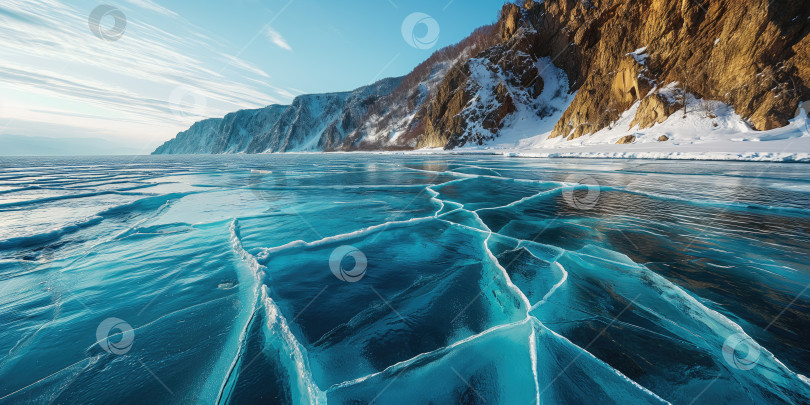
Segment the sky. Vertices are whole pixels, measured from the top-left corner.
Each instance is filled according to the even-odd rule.
[[[2,0],[0,8],[0,137],[21,136],[29,137],[101,139],[145,154],[202,118],[218,117],[243,108],[258,108],[270,104],[288,104],[296,95],[351,90],[386,77],[404,75],[441,47],[458,42],[480,26],[494,22],[505,0],[240,0],[226,1],[174,0],[111,0],[107,2],[76,0]]]

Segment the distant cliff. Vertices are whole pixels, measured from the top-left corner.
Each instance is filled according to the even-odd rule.
[[[230,114],[224,118],[201,121],[157,149],[154,153],[212,153],[408,149],[427,147],[453,148],[466,145],[483,145],[494,140],[547,133],[549,138],[574,139],[594,133],[613,124],[628,111],[634,115],[631,126],[644,129],[664,121],[691,99],[715,100],[727,104],[755,130],[765,130],[786,126],[802,100],[810,100],[810,9],[804,0],[562,0],[549,0],[542,3],[530,0],[503,6],[496,24],[480,28],[459,44],[442,49],[405,77],[385,80],[351,92],[297,97],[290,106],[274,106]]]
[[[390,94],[403,79],[396,78],[382,80],[374,84],[349,92],[298,96],[289,106],[273,105],[261,109],[243,110],[229,114],[222,118],[207,119],[196,123],[190,128],[156,149],[152,154],[199,154],[250,153],[334,150],[340,148],[348,135],[360,127],[371,103],[378,98]]]

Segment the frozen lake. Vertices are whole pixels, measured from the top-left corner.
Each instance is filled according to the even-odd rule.
[[[488,156],[431,156],[359,154],[302,154],[298,155],[169,156],[89,158],[0,158],[0,403],[115,403],[145,401],[160,403],[401,403],[578,403],[808,403],[810,362],[810,164],[511,158]]]

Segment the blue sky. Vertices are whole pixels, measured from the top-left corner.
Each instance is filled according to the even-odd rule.
[[[478,26],[494,22],[504,0],[363,0],[349,1],[295,0],[238,0],[227,2],[188,0],[113,0],[106,2],[75,0],[4,0],[0,5],[0,78],[0,135],[101,138],[148,150],[201,118],[217,117],[242,108],[254,108],[274,103],[287,104],[298,94],[349,90],[385,77],[404,75],[438,48],[460,41]],[[101,16],[94,32],[90,14]],[[113,28],[120,19],[126,24],[123,30]]]

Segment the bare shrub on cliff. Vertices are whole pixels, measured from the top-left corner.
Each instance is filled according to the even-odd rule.
[[[617,122],[621,112],[619,108],[617,103],[613,100],[611,100],[608,105],[603,116],[602,121],[599,126],[601,128],[607,127],[611,130],[613,129],[616,122]]]
[[[699,102],[699,107],[698,105],[699,110],[704,117],[712,119],[716,118],[715,109],[715,102],[705,99],[704,99]]]
[[[696,69],[693,67],[688,67],[682,70],[683,74],[679,87],[681,91],[680,98],[681,105],[683,106],[683,118],[687,118],[689,98],[690,91],[696,88],[694,81],[696,78]]]

